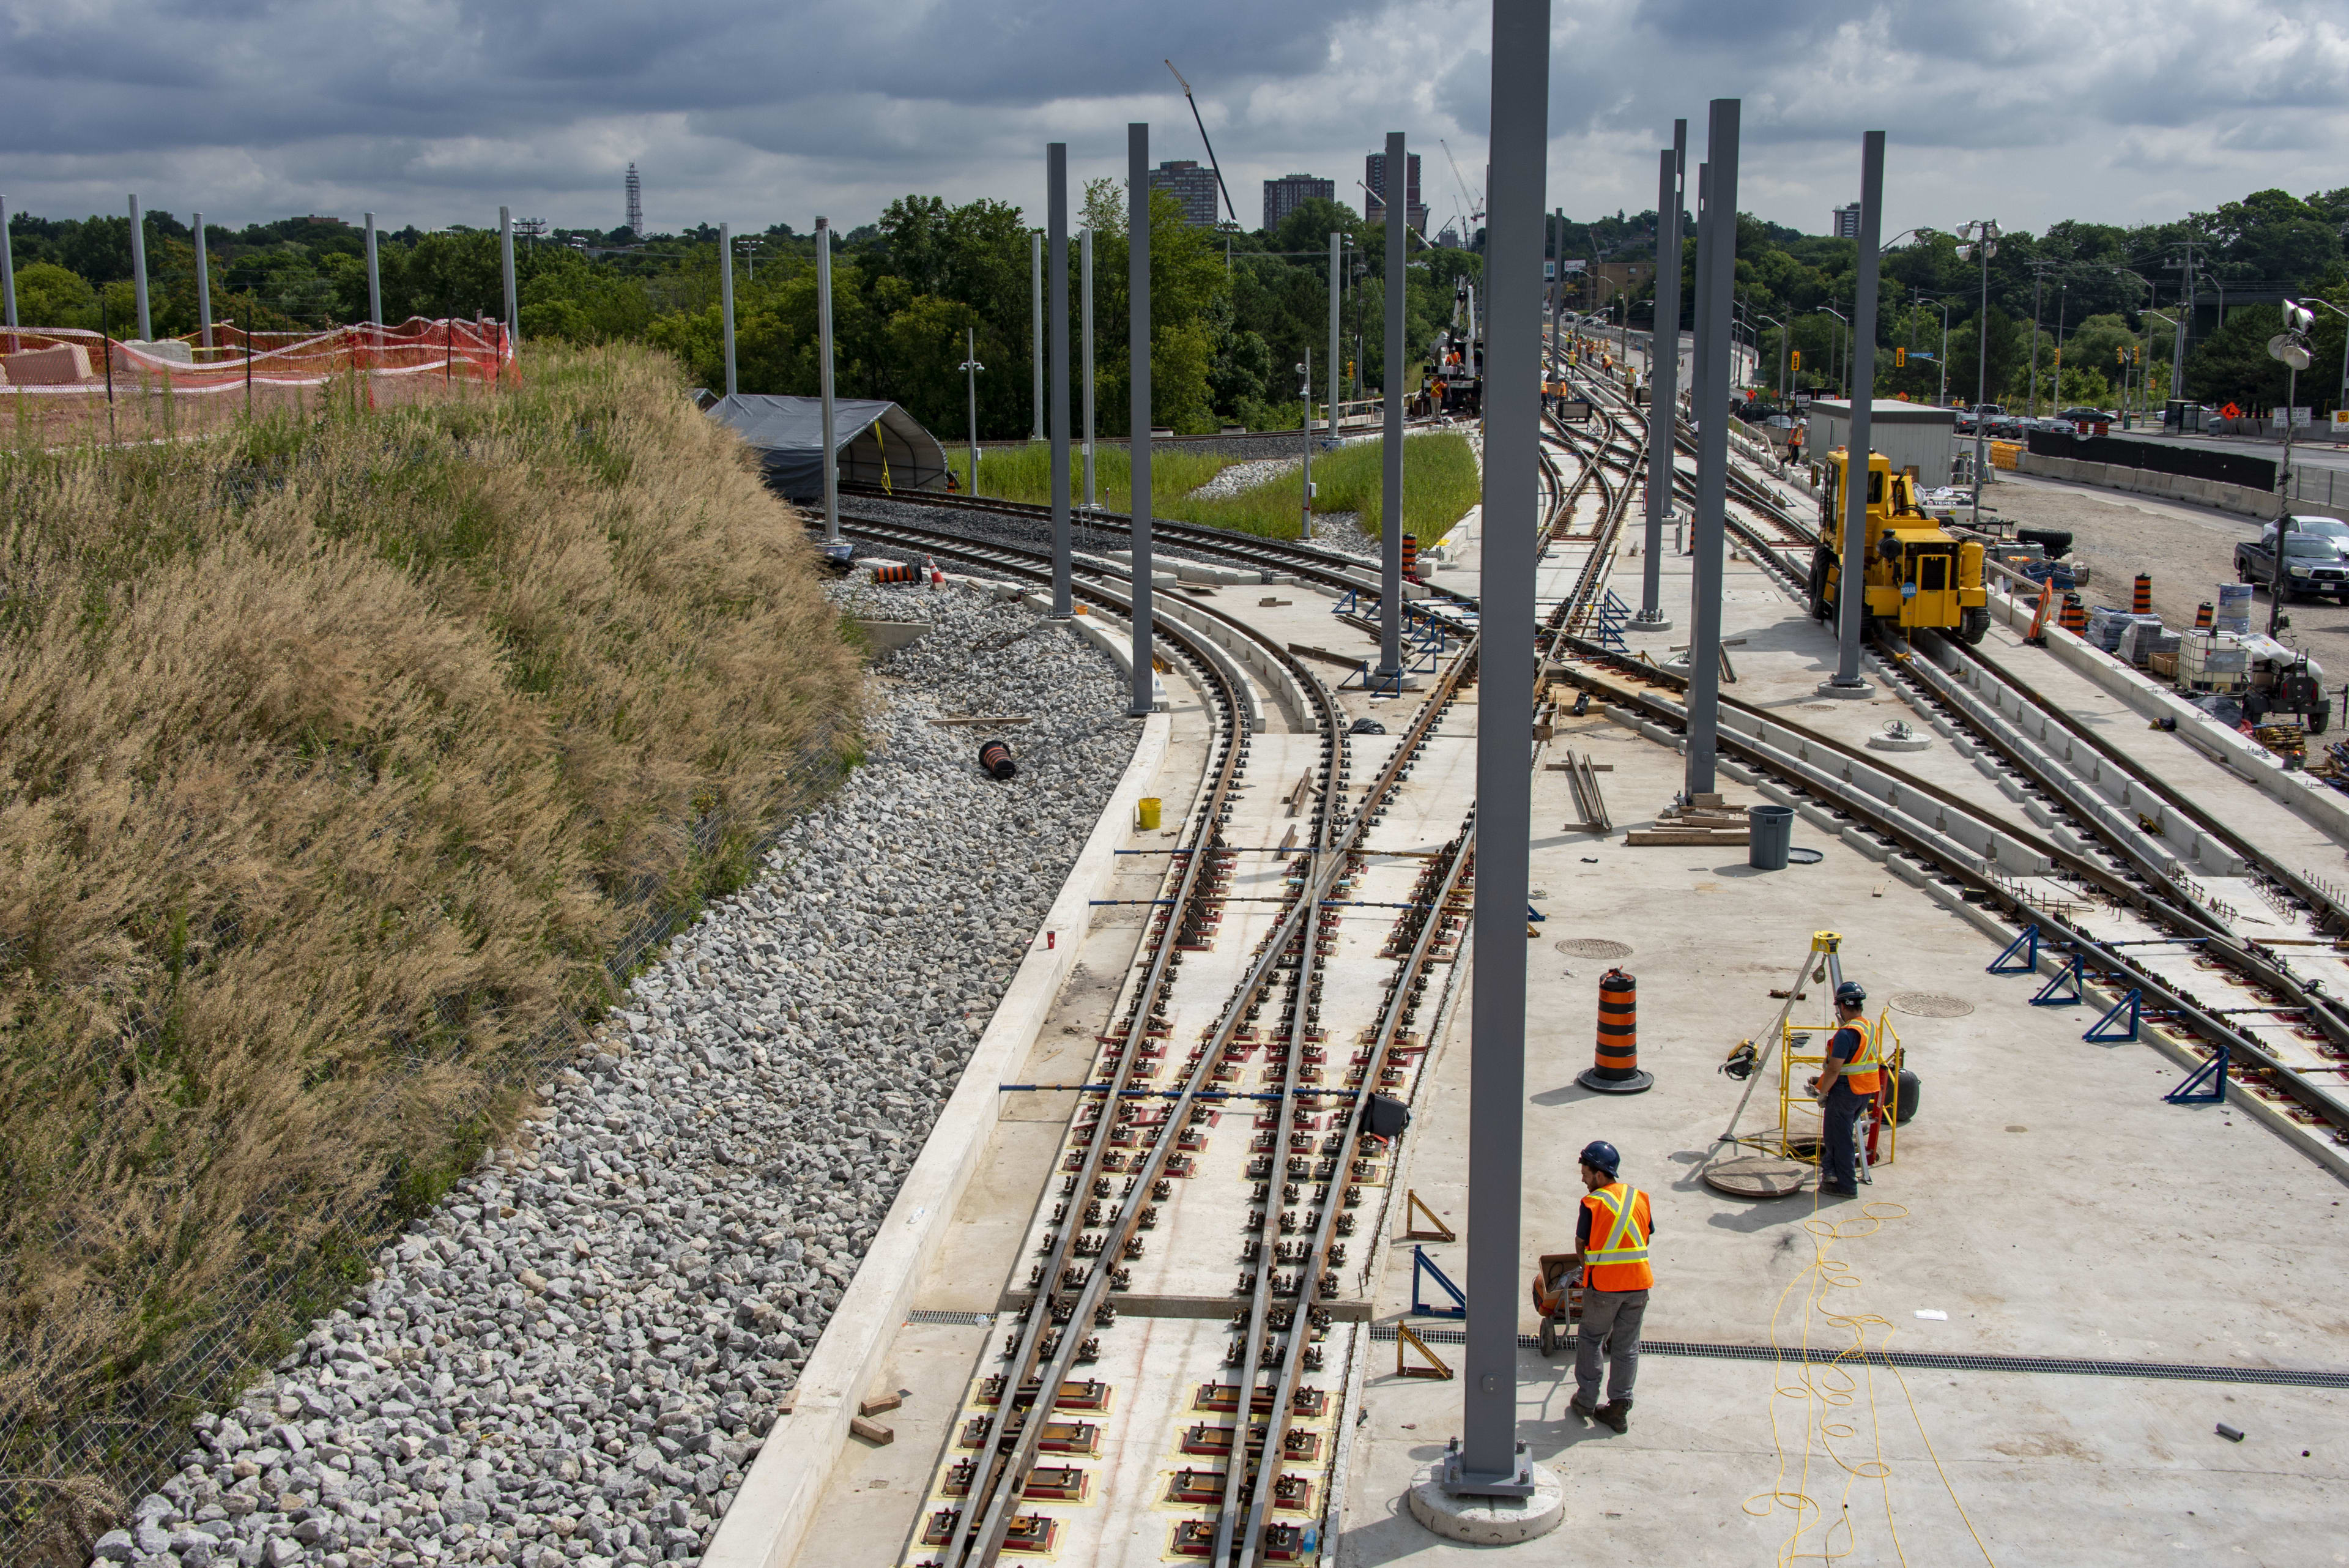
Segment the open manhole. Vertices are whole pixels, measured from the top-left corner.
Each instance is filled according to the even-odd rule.
[[[1595,960],[1611,960],[1630,956],[1634,950],[1628,944],[1606,939],[1570,939],[1558,940],[1555,945],[1556,950],[1565,955]]]
[[[1969,1015],[1975,1010],[1972,1004],[1956,997],[1931,992],[1902,992],[1890,998],[1890,1005],[1895,1009],[1915,1016],[1940,1018],[1952,1018]]]

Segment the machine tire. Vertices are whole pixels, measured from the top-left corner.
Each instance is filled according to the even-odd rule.
[[[2259,725],[2266,715],[2267,709],[2255,699],[2247,695],[2240,706],[2246,721],[2255,726]]]
[[[1825,593],[1825,584],[1829,564],[1829,559],[1825,545],[1815,545],[1809,585],[1809,607],[1813,619],[1822,621],[1828,619],[1835,607]]]
[[[1559,1342],[1554,1320],[1545,1315],[1540,1324],[1538,1343],[1540,1353],[1546,1359],[1554,1355],[1559,1348]]]
[[[2323,734],[2329,725],[2330,705],[2318,708],[2303,714],[2305,727],[2309,734]]]
[[[1968,647],[1977,646],[1984,639],[1991,624],[1991,615],[1987,607],[1976,607],[1963,609],[1958,632],[1958,639]]]

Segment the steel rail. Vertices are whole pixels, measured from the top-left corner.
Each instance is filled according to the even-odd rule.
[[[1723,749],[1809,795],[1823,795],[1878,835],[1997,906],[2023,924],[2039,926],[2053,946],[2071,948],[2082,956],[2084,971],[2127,978],[2154,1012],[2168,1012],[2187,1022],[2197,1035],[2227,1045],[2236,1057],[2281,1081],[2306,1109],[2349,1134],[2349,1107],[2332,1097],[2339,1090],[2314,1082],[2271,1052],[2254,1036],[2133,958],[2123,945],[2101,941],[2054,911],[2033,903],[1969,858],[1951,856],[1939,844],[1914,833],[1865,791],[1822,770],[1797,771],[1783,763],[1769,748],[1725,728],[1719,737]],[[2189,919],[2167,902],[2147,898],[2137,907],[2155,923],[2206,929],[2192,932],[2203,952],[2236,972],[2243,983],[2278,991],[2293,999],[2291,1010],[2324,1016],[2303,982],[2256,954],[2230,931],[2209,932],[2207,921]],[[1609,692],[1610,701],[1629,698],[1660,722],[1681,726],[1685,719],[1675,709],[1640,693]],[[1806,740],[1836,744],[1805,731]]]
[[[1139,1044],[1176,951],[1172,935],[1199,898],[1199,882],[1219,836],[1223,805],[1238,774],[1246,746],[1239,700],[1204,648],[1205,638],[1169,618],[1161,627],[1193,661],[1214,711],[1219,739],[1216,773],[1193,810],[1190,847],[1169,869],[1177,878],[1172,906],[1154,949],[1145,980],[1135,992],[1133,1018],[1101,1125],[1089,1145],[1075,1189],[1080,1198],[1090,1190],[1110,1146],[1107,1108],[1123,1096],[1140,1060]],[[1062,1277],[1084,1226],[1071,1223],[1058,1234],[1011,1355],[1001,1397],[984,1430],[979,1462],[988,1468],[985,1490],[993,1499],[981,1530],[971,1529],[972,1510],[982,1492],[977,1475],[945,1560],[950,1566],[966,1562],[981,1532],[999,1549],[1068,1366],[1098,1305],[1089,1299],[1068,1321],[1047,1379],[1040,1383],[1016,1455],[1004,1455],[1005,1434],[1038,1353]],[[947,535],[934,535],[902,524],[880,524],[843,513],[843,529],[897,547],[915,546],[1035,580],[1049,581],[1049,568],[1033,554]],[[1110,591],[1090,576],[1071,587],[1082,597],[1131,611],[1131,599]],[[1091,1282],[1104,1282],[1124,1245],[1122,1238],[1088,1271]],[[1160,1163],[1154,1161],[1148,1179],[1136,1182],[1135,1192],[1146,1195]],[[980,1562],[993,1562],[993,1548],[982,1552]],[[1049,1184],[1039,1203],[1050,1200]],[[1138,1212],[1140,1200],[1124,1206]]]
[[[1136,1228],[1141,1202],[1134,1202],[1114,1216],[1098,1262],[1088,1271],[1055,1354],[1040,1376],[1029,1376],[1076,1237],[1085,1227],[1071,1225],[1056,1244],[1042,1286],[1030,1305],[1002,1398],[987,1428],[981,1452],[990,1468],[988,1512],[973,1530],[968,1509],[949,1547],[948,1563],[996,1562],[1011,1522],[1010,1514],[1033,1463],[1053,1394],[1067,1376],[1084,1330],[1097,1313],[1113,1264]],[[1385,798],[1475,660],[1473,639],[1431,696],[1348,826],[1345,840],[1327,851],[1237,991],[1164,1121],[1157,1125],[1143,1168],[1133,1180],[1133,1191],[1146,1193],[1160,1175],[1174,1141],[1166,1132],[1184,1124],[1217,1058],[1305,918],[1320,906],[1378,803]],[[915,547],[1037,577],[1034,554],[895,524],[858,519],[853,525],[875,540],[899,548]],[[1030,1380],[1038,1384],[1037,1408],[1007,1459],[999,1459],[1018,1393]],[[1137,996],[1134,1029],[1144,1029],[1173,948],[1163,939],[1152,976]],[[1200,820],[1212,837],[1240,748],[1226,743],[1226,769]],[[1178,907],[1187,907],[1211,845],[1203,845],[1186,858]],[[1077,1186],[1080,1193],[1089,1190],[1107,1147],[1106,1136],[1093,1137]],[[1140,1052],[1124,1052],[1108,1105],[1124,1095]],[[1113,604],[1123,597],[1088,580],[1086,591]],[[1335,810],[1334,791],[1325,790],[1324,811]],[[1170,914],[1164,927],[1170,936],[1181,917]],[[1331,734],[1330,761],[1343,738]],[[975,1484],[968,1494],[974,1505],[982,1489]]]

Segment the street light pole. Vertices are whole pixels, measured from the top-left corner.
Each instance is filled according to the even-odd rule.
[[[1978,352],[1978,392],[1973,415],[1975,436],[1971,524],[1978,530],[1985,455],[1985,433],[1982,410],[1986,398],[1988,261],[1996,254],[1997,223],[1992,219],[1971,222],[1960,231],[1972,239],[1972,247],[1981,257],[1981,301],[1977,325]],[[1960,259],[1967,259],[1965,247],[1960,248]]]
[[[968,474],[970,494],[976,496],[978,493],[979,457],[977,435],[975,374],[986,368],[976,359],[974,327],[966,326],[967,358],[959,368],[966,372],[968,409]]]
[[[1302,430],[1303,433],[1300,507],[1300,541],[1310,540],[1312,535],[1311,505],[1314,492],[1310,473],[1314,425],[1311,408],[1311,349],[1305,349],[1305,358],[1297,367],[1300,380],[1300,397],[1303,406]]]
[[[2320,297],[2310,296],[2299,302],[2303,306],[2319,306],[2344,317],[2344,338],[2340,400],[2336,407],[2349,410],[2349,312]]]

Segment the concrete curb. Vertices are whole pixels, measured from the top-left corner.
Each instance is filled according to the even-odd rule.
[[[1046,917],[1042,930],[1070,936],[1071,941],[1032,946],[1001,1000],[834,1314],[802,1370],[792,1413],[778,1419],[700,1561],[708,1568],[779,1568],[795,1559],[822,1500],[860,1399],[872,1385],[927,1269],[942,1248],[960,1198],[977,1169],[998,1118],[1000,1085],[1010,1077],[1039,1034],[1077,961],[1092,898],[1101,896],[1116,866],[1115,850],[1129,835],[1135,804],[1151,787],[1168,753],[1172,721],[1164,712],[1147,717],[1135,753]]]
[[[2349,798],[2300,774],[2286,772],[2273,755],[2250,739],[2219,724],[2168,690],[2078,638],[2051,625],[2044,631],[2046,649],[2052,656],[2149,720],[2173,720],[2178,736],[2213,758],[2228,770],[2297,812],[2344,847],[2349,847]],[[2035,607],[1993,588],[1988,598],[1991,607],[2011,628],[2027,630]]]
[[[2148,469],[2035,454],[2025,451],[2017,455],[2017,472],[2209,506],[2262,521],[2273,519],[2279,498],[2275,492]],[[2292,498],[2295,514],[2342,517],[2346,508]]]

